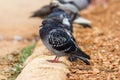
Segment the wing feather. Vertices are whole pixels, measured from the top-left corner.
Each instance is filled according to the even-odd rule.
[[[67,34],[69,33],[65,31],[67,30],[61,29],[55,29],[51,31],[49,37],[49,45],[50,43],[52,47],[57,50],[61,51],[68,52],[72,50],[75,50],[76,47],[73,41],[75,40],[72,40],[71,36],[73,35],[69,34]]]

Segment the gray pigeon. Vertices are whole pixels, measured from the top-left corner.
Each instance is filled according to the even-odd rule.
[[[92,22],[88,20],[83,18],[79,15],[79,11],[80,11],[86,8],[91,2],[91,0],[52,0],[50,4],[43,7],[39,10],[35,12],[34,13],[32,16],[33,17],[41,17],[41,18],[45,17],[51,13],[54,8],[58,7],[67,12],[71,15],[71,17],[74,22],[74,23],[85,24],[90,25],[91,23]]]
[[[73,29],[72,22],[71,18],[69,14],[63,10],[59,8],[54,8],[56,9],[53,9],[52,13],[49,15],[48,15],[47,19],[50,18],[55,21],[57,21],[57,24],[60,25],[62,24],[61,28],[62,27],[66,29],[71,32],[73,32]],[[69,57],[67,58],[71,61],[77,61],[77,58],[73,56],[69,55],[68,54]]]
[[[88,20],[84,18],[83,18],[79,15],[79,11],[80,11],[86,8],[91,2],[91,0],[52,0],[51,4],[58,5],[58,7],[67,12],[70,14],[73,21],[75,23],[81,24],[83,27],[92,27],[90,26],[91,22],[91,21]]]
[[[42,27],[39,32],[40,36],[41,39],[46,47],[57,56],[55,58],[54,60],[49,60],[47,61],[54,62],[58,62],[59,57],[64,56],[65,56],[65,55],[76,59],[77,58],[81,60],[87,64],[88,65],[90,65],[90,62],[87,60],[90,59],[90,56],[88,55],[79,48],[73,36],[69,30],[63,27],[67,26],[63,24],[62,25],[60,21],[50,18],[45,18],[47,19],[43,20],[42,24],[41,28]]]
[[[52,0],[54,3],[54,1],[58,1],[63,4],[67,3],[72,4],[77,7],[79,11],[80,11],[86,8],[92,1],[93,0]]]
[[[47,18],[51,18],[56,21],[59,22],[60,26],[61,24],[64,25],[66,26],[62,26],[71,32],[73,32],[73,29],[72,22],[71,18],[69,14],[63,10],[59,8],[54,8],[51,14],[49,14]]]

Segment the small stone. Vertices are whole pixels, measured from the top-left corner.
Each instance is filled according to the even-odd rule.
[[[14,42],[20,41],[24,39],[23,38],[22,36],[15,35],[17,36],[14,36]]]
[[[115,49],[119,49],[120,47],[119,45],[115,45]]]
[[[119,16],[120,15],[120,11],[116,12],[117,15]]]
[[[105,50],[101,50],[102,54],[103,53],[107,52]]]
[[[0,40],[3,40],[3,36],[1,34],[0,36]]]
[[[26,43],[29,41],[26,39],[23,40],[25,44]]]

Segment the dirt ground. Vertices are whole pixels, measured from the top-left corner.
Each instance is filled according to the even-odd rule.
[[[74,35],[81,49],[91,56],[91,65],[89,66],[84,65],[81,61],[72,64],[70,68],[71,73],[68,74],[68,80],[120,80],[120,30],[120,7],[119,9],[120,1],[118,0],[111,0],[111,1],[108,5],[108,7],[99,6],[94,9],[91,11],[86,12],[82,12],[82,16],[83,16],[89,19],[93,22],[92,27],[93,28],[84,28],[78,25],[74,25]],[[45,1],[38,0],[34,1],[26,0],[10,0],[12,1],[4,0],[0,0],[0,11],[1,9],[0,16],[0,79],[7,80],[8,74],[5,74],[11,66],[7,63],[10,62],[6,58],[6,57],[10,58],[7,55],[11,54],[15,52],[19,53],[21,49],[22,49],[32,43],[34,40],[38,35],[39,26],[41,22],[41,20],[36,18],[37,19],[30,19],[29,17],[32,13],[32,12],[36,10],[42,6],[48,3],[50,0],[43,0]]]
[[[11,57],[12,59],[11,55],[15,53],[19,54],[21,50],[25,47],[26,47],[36,41],[37,38],[38,40],[38,32],[41,21],[40,19],[33,19],[29,18],[35,10],[39,9],[42,6],[46,4],[48,4],[49,0],[46,0],[41,2],[41,0],[32,1],[28,0],[0,0],[0,80],[7,80],[8,74],[6,74],[7,72],[10,68],[12,63],[10,63]]]
[[[120,34],[120,9],[118,6],[120,5],[120,1],[116,0],[109,3],[109,6],[105,8],[105,7],[100,6],[98,7],[93,11],[87,14],[84,14],[82,15],[93,21],[92,28],[81,28],[77,25],[73,25],[75,26],[74,35],[76,38],[79,45],[85,52],[91,56],[91,61],[90,59],[91,65],[89,66],[83,65],[80,61],[77,63],[73,63],[70,68],[71,72],[72,73],[68,74],[68,80],[120,80]]]

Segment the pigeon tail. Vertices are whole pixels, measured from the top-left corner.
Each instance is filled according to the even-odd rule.
[[[80,59],[88,65],[90,65],[90,62],[86,59],[90,59],[90,56],[88,55],[84,52],[79,49],[77,49],[77,50],[74,55],[76,55],[74,56]]]
[[[92,22],[91,21],[81,17],[79,17],[75,19],[74,22],[74,23],[81,24],[86,24],[90,25]]]

